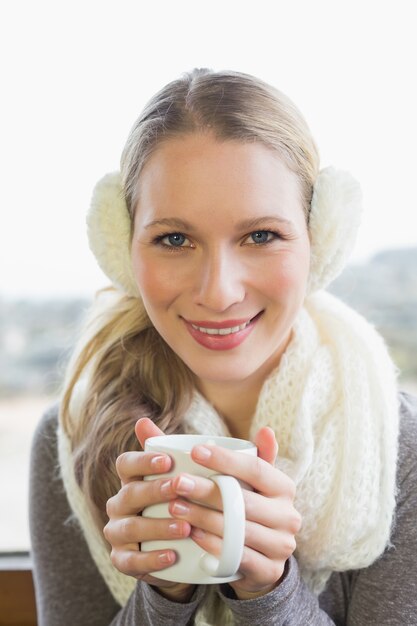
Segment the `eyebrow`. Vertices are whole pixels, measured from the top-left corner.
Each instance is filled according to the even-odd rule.
[[[282,225],[293,226],[293,222],[285,218],[278,216],[264,216],[260,217],[243,220],[235,224],[235,229],[237,230],[254,228],[267,222],[271,222],[278,223]],[[146,230],[156,226],[163,226],[183,229],[189,232],[191,232],[195,230],[194,226],[190,223],[184,220],[177,218],[162,218],[164,219],[154,220],[148,223],[145,227]]]
[[[190,231],[193,230],[192,225],[188,222],[178,218],[162,218],[164,219],[154,220],[145,225],[145,230],[157,226],[165,226],[183,229]]]

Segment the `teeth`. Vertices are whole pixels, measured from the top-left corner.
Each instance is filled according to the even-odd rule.
[[[238,326],[227,328],[216,329],[200,327],[192,324],[193,328],[202,332],[206,334],[213,335],[226,335],[230,334],[235,333],[246,328],[250,323],[250,319],[249,321]]]

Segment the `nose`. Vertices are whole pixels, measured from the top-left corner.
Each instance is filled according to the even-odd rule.
[[[226,250],[217,249],[201,256],[198,269],[195,276],[195,303],[214,312],[222,312],[243,301],[245,297],[246,291],[244,281],[244,269],[237,256]]]

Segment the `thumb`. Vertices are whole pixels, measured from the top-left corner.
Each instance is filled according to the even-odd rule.
[[[140,418],[136,423],[135,428],[135,432],[136,436],[140,443],[142,448],[144,449],[145,442],[148,438],[156,436],[164,435],[164,432],[156,426],[152,420],[148,418]]]
[[[274,431],[269,427],[262,427],[257,433],[255,437],[255,444],[258,449],[258,456],[269,463],[273,465],[276,459],[278,452],[278,444],[276,440]]]

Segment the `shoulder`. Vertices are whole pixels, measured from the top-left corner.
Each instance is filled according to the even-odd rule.
[[[398,464],[397,487],[399,490],[399,498],[400,502],[408,497],[409,493],[407,487],[411,487],[417,483],[417,397],[402,391],[399,395],[400,424],[399,435]]]
[[[55,430],[58,422],[59,407],[59,403],[57,402],[50,405],[41,416],[39,421],[35,430],[35,438],[39,435],[42,439],[42,436],[49,434]]]
[[[417,397],[407,392],[401,391],[399,395],[400,410],[401,424],[407,424],[409,427],[414,425],[415,430],[417,427]]]
[[[59,406],[57,403],[50,406],[41,417],[35,429],[32,439],[32,446],[31,450],[32,464],[35,463],[37,468],[39,464],[44,465],[48,465],[56,459],[57,455],[57,433]]]
[[[333,573],[324,592],[320,595],[320,606],[338,623],[346,623],[349,614],[350,623],[395,624],[415,623],[413,619],[417,609],[417,597],[415,593],[415,581],[417,577],[417,536],[415,520],[415,513],[417,509],[417,398],[403,391],[399,396],[400,423],[398,452],[396,508],[389,545],[383,554],[372,565],[359,570]]]
[[[59,404],[54,404],[45,411],[37,425],[32,438],[30,461],[30,478],[29,487],[30,515],[34,522],[33,512],[39,517],[46,509],[50,512],[55,509],[57,500],[66,507],[66,500],[60,474],[59,462],[58,458],[57,435]],[[46,484],[49,488],[45,489]]]

